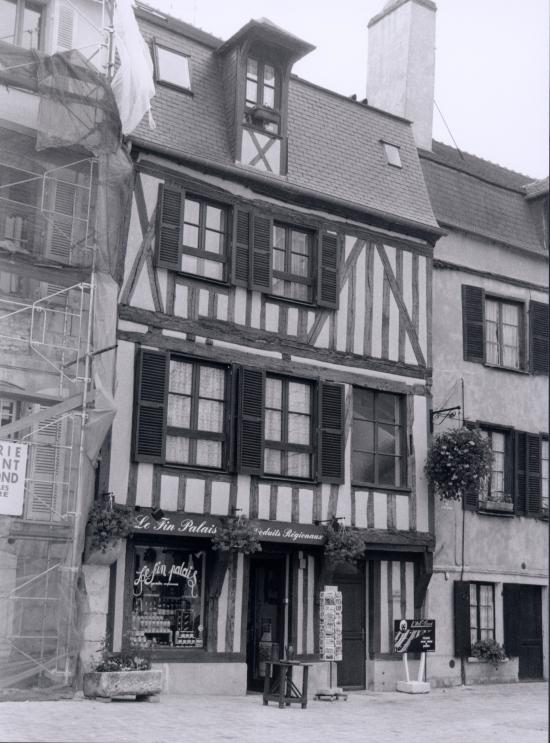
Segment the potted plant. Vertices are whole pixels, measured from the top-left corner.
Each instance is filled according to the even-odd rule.
[[[329,571],[333,571],[338,564],[348,564],[355,565],[363,556],[366,550],[366,545],[364,540],[356,530],[341,526],[337,520],[333,519],[325,528],[326,538],[324,549],[325,559]]]
[[[218,559],[215,564],[211,582],[211,596],[216,597],[221,593],[231,554],[241,553],[246,555],[261,551],[261,544],[256,530],[248,519],[240,515],[237,517],[233,515],[222,518],[221,526],[213,537],[212,542],[212,549],[218,552]]]
[[[108,651],[103,643],[100,660],[92,671],[83,674],[83,692],[85,697],[106,699],[135,697],[137,701],[157,701],[161,690],[162,675],[160,670],[151,670],[151,663],[149,658],[129,652],[112,653]]]
[[[496,668],[507,659],[503,646],[499,644],[493,639],[488,639],[486,640],[478,640],[472,647],[472,656],[484,662],[491,663]]]
[[[110,500],[106,502],[96,501],[89,512],[86,530],[85,562],[89,564],[102,565],[111,565],[119,555],[122,544],[121,540],[127,537],[131,530],[132,520],[132,513],[114,504]]]
[[[425,467],[427,477],[442,500],[458,500],[462,498],[468,493],[475,492],[479,494],[482,485],[490,473],[493,456],[489,440],[483,437],[479,429],[471,429],[467,427],[462,427],[457,429],[446,431],[435,437],[429,451]]]

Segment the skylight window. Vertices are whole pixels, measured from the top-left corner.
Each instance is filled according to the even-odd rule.
[[[386,142],[382,142],[388,164],[398,168],[402,168],[399,147],[395,145]]]
[[[176,88],[191,91],[190,68],[190,57],[187,55],[154,43],[155,77],[156,81]]]

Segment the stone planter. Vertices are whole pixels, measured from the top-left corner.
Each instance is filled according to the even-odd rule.
[[[483,511],[487,511],[501,513],[513,513],[514,509],[514,504],[509,502],[502,502],[486,500],[480,500],[479,505],[479,509]]]
[[[119,539],[111,543],[104,551],[99,548],[95,547],[92,548],[90,543],[87,539],[86,543],[84,557],[84,563],[91,565],[105,566],[109,566],[115,562],[121,554],[123,541]]]
[[[83,693],[86,698],[107,700],[134,697],[138,701],[159,701],[159,696],[161,689],[162,674],[160,670],[151,670],[141,671],[134,670],[130,671],[104,672],[93,672],[85,673],[83,677]]]

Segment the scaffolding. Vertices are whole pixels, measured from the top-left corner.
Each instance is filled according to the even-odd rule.
[[[25,483],[24,510],[21,517],[0,516],[0,688],[55,687],[71,684],[76,676],[80,636],[78,631],[79,575],[86,516],[94,491],[94,462],[115,410],[108,396],[113,386],[116,310],[120,265],[119,252],[130,194],[131,167],[120,145],[120,126],[109,82],[75,49],[46,58],[19,48],[14,66],[14,49],[0,42],[0,82],[38,91],[41,100],[32,151],[27,137],[13,132],[0,155],[0,347],[5,351],[0,382],[0,440],[15,440],[27,444],[29,453]],[[107,2],[100,2],[103,34],[109,38],[113,30],[105,27]]]

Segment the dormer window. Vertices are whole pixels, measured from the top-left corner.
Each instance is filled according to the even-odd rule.
[[[246,113],[246,121],[254,126],[276,134],[279,134],[279,115],[278,111],[279,87],[278,77],[275,67],[268,63],[260,61],[252,57],[248,57],[246,72],[246,96],[245,101]]]

